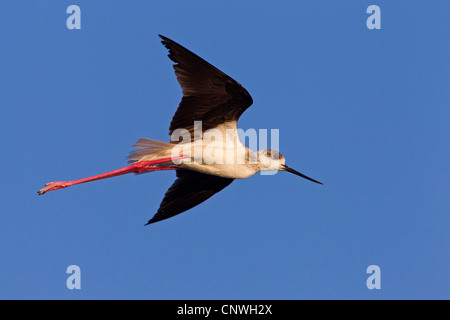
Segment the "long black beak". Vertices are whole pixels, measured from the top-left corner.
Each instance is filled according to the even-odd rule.
[[[295,174],[310,181],[323,185],[323,183],[322,183],[304,175],[301,173],[291,168],[286,165],[282,165],[281,167],[283,171],[287,171],[291,173]]]

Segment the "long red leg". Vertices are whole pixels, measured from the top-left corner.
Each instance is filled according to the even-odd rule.
[[[154,166],[161,163],[168,162],[174,160],[185,158],[186,157],[175,157],[173,158],[167,158],[149,161],[143,161],[137,162],[131,165],[115,170],[101,174],[81,179],[70,181],[59,181],[47,183],[45,188],[38,191],[39,196],[46,193],[46,192],[68,187],[74,185],[97,180],[108,178],[130,173],[141,173],[151,171],[171,170],[175,170],[178,168],[171,166]]]

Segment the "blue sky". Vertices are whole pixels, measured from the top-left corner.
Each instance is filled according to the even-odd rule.
[[[5,1],[0,2],[1,75],[0,84],[2,167],[0,242],[0,298],[36,299],[412,299],[449,298],[450,201],[449,196],[450,44],[449,1],[437,1],[188,1]],[[164,194],[175,178],[173,172],[123,176],[73,187],[37,197],[36,192],[48,181],[76,179],[122,167],[133,143],[142,136],[167,141],[169,123],[182,95],[158,33],[168,36],[204,58],[244,85],[255,101],[238,123],[242,129],[280,129],[280,149],[290,166],[325,183],[323,187],[287,173],[239,180],[206,202],[172,219],[144,227],[157,209]],[[372,264],[381,267],[381,290],[366,289],[366,268]],[[77,264],[81,269],[81,290],[66,289],[66,267]],[[381,7],[381,31],[366,28],[367,7],[373,3]],[[67,7],[73,3],[81,7],[81,30],[66,29]]]

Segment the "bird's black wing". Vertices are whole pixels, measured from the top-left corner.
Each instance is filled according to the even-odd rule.
[[[234,179],[215,176],[189,170],[177,170],[177,179],[166,193],[157,213],[154,216],[147,224],[149,224],[169,218],[192,208],[203,202],[229,185]]]
[[[237,121],[243,112],[252,105],[253,101],[249,93],[240,84],[224,73],[198,56],[177,43],[165,37],[160,35],[163,44],[169,51],[169,58],[175,63],[174,66],[176,77],[182,89],[183,95],[182,99],[170,125],[169,132],[170,136],[175,129],[185,129],[191,132],[191,138],[194,139],[192,134],[194,126],[194,121],[202,121],[202,131],[215,127],[219,124],[231,121]]]

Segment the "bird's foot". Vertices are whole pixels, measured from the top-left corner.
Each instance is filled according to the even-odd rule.
[[[66,188],[68,185],[66,181],[55,181],[57,182],[52,182],[45,184],[46,187],[39,190],[38,193],[40,195],[44,194],[49,191],[57,190],[62,188]]]

